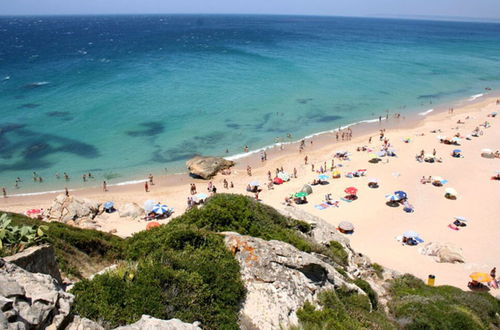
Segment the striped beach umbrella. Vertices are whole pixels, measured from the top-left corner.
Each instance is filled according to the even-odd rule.
[[[160,214],[158,215],[164,214],[168,212],[168,208],[167,205],[161,204],[157,204],[153,207],[152,212],[156,213],[154,214]]]

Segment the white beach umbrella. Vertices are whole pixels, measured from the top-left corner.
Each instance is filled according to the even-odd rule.
[[[457,191],[453,188],[446,188],[445,191],[445,193],[450,195],[452,196],[456,196],[458,195]]]
[[[443,181],[443,178],[439,176],[434,176],[432,177],[433,181]]]
[[[343,230],[346,231],[353,231],[354,229],[354,225],[352,223],[345,221],[340,222],[340,223],[338,227]]]

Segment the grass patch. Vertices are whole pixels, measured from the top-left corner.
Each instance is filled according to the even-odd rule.
[[[483,329],[498,328],[500,324],[498,313],[500,313],[500,302],[488,293],[466,292],[451,286],[442,286],[434,287],[428,286],[422,281],[411,275],[407,274],[393,281],[390,288],[391,299],[389,306],[391,312],[405,329]]]
[[[383,277],[384,268],[380,265],[376,263],[372,263],[371,266],[378,278],[382,279]]]
[[[328,245],[328,250],[330,253],[329,255],[335,262],[344,267],[348,265],[348,254],[347,252],[342,245],[342,244],[336,241],[330,241]]]
[[[56,222],[45,222],[38,220],[29,218],[23,215],[11,213],[7,213],[12,220],[12,224],[19,225],[38,226],[43,225],[48,227],[44,234],[43,241],[51,244],[54,248],[58,264],[62,273],[67,276],[74,279],[81,279],[94,273],[111,264],[122,257],[123,245],[124,240],[116,236],[102,232],[94,230],[81,229]]]

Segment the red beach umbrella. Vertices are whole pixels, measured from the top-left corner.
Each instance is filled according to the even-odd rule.
[[[160,225],[159,223],[154,221],[155,222],[151,222],[147,224],[146,229],[147,230],[149,230],[156,227],[159,227]]]
[[[358,190],[354,187],[349,187],[344,190],[345,192],[346,193],[350,195],[356,195],[356,194]]]
[[[283,184],[284,182],[284,180],[278,177],[275,177],[273,181],[275,185],[276,184],[280,185],[278,184]]]

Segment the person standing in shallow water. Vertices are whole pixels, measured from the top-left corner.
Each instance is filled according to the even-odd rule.
[[[107,185],[106,181],[103,181],[103,191],[106,192],[108,191],[107,186]]]
[[[5,187],[2,188],[3,196],[5,198],[7,198],[7,192]]]

